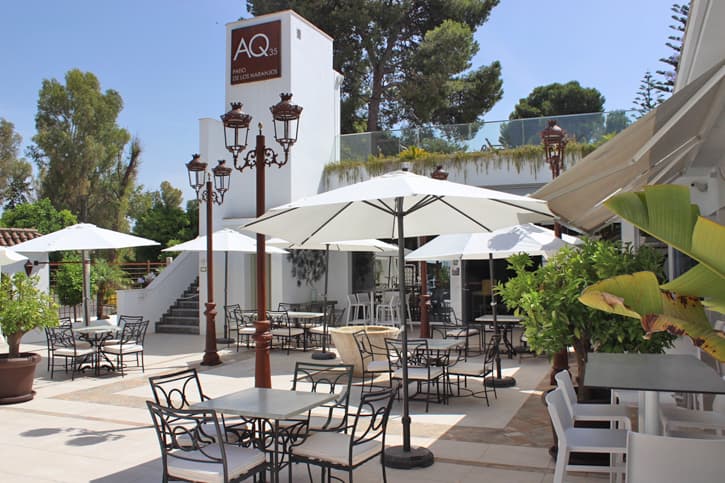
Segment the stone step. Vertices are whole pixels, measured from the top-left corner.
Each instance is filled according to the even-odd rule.
[[[200,334],[198,324],[195,326],[186,325],[168,324],[160,322],[156,324],[155,329],[156,333],[164,333],[187,334],[193,334],[197,335]]]
[[[168,323],[184,325],[199,325],[199,316],[190,316],[188,317],[184,316],[180,316],[164,315],[161,319],[160,323]]]
[[[197,309],[201,305],[196,301],[178,301],[170,308],[192,309]]]
[[[177,307],[171,307],[165,315],[169,316],[192,317],[196,317],[198,320],[199,312],[199,308],[197,307],[183,308]]]

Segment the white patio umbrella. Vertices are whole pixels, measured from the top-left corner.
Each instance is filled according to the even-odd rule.
[[[546,204],[531,198],[425,177],[405,171],[396,171],[369,180],[298,200],[271,210],[246,225],[246,229],[301,243],[321,243],[344,239],[385,238],[398,239],[400,313],[405,315],[404,256],[404,237],[454,233],[486,232],[521,223],[551,221],[553,217]],[[402,467],[427,466],[434,460],[431,452],[424,448],[410,448],[410,423],[408,402],[407,345],[407,332],[403,323],[402,337],[403,421],[403,446],[386,450],[386,462]]]
[[[557,238],[552,230],[529,223],[496,230],[488,233],[446,234],[438,236],[405,256],[406,261],[445,260],[472,260],[487,259],[492,254],[495,259],[507,258],[512,255],[523,252],[535,256],[539,255],[547,258],[564,246],[580,244],[580,239],[570,235],[562,235],[562,238]]]
[[[11,264],[28,259],[24,256],[7,247],[0,247],[0,267]]]
[[[212,235],[212,246],[214,252],[225,252],[225,288],[224,292],[225,296],[225,305],[228,305],[228,256],[229,252],[251,253],[256,253],[256,239],[250,237],[230,228],[226,228],[215,231]],[[162,250],[164,252],[179,252],[184,251],[203,252],[207,251],[207,236],[199,236],[194,239],[173,246]],[[289,253],[283,249],[271,246],[267,246],[265,251],[269,254],[285,254]],[[228,322],[225,316],[224,329],[224,339],[221,343],[227,343],[230,339]]]
[[[335,358],[334,354],[327,351],[326,343],[327,331],[327,306],[329,271],[329,251],[348,252],[371,252],[385,256],[397,256],[398,250],[398,246],[375,239],[336,241],[324,243],[314,243],[298,244],[279,238],[273,238],[267,241],[267,245],[288,248],[286,249],[325,250],[325,275],[323,301],[323,327],[322,348],[321,352],[313,352],[312,358],[322,360]]]
[[[44,253],[56,251],[81,251],[84,269],[83,274],[83,308],[84,321],[87,326],[90,319],[89,309],[90,289],[89,279],[90,270],[88,250],[115,249],[133,247],[158,245],[159,243],[155,241],[102,228],[86,223],[79,223],[19,244],[14,246],[14,250],[27,253],[40,252]]]
[[[567,234],[558,239],[552,230],[529,223],[501,229],[487,233],[445,234],[437,237],[406,256],[406,261],[445,260],[472,260],[489,259],[489,275],[491,290],[491,301],[493,325],[496,336],[500,336],[499,331],[494,290],[494,272],[493,260],[507,258],[512,255],[523,252],[530,255],[548,257],[563,247],[582,243],[579,238]],[[515,384],[514,378],[502,378],[500,355],[496,344],[496,381],[488,381],[499,386],[511,386]]]

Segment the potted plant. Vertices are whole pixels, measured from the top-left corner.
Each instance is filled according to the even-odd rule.
[[[699,264],[662,286],[652,273],[644,271],[613,277],[587,287],[580,297],[582,303],[605,312],[622,315],[638,320],[649,338],[665,331],[678,335],[685,334],[691,337],[695,345],[719,361],[725,361],[725,333],[713,329],[704,308],[720,313],[725,313],[725,266],[722,255],[725,245],[725,226],[699,215],[699,208],[690,202],[689,188],[679,185],[646,186],[642,192],[619,194],[605,203],[610,210],[644,231],[692,258]]]
[[[653,250],[645,247],[636,252],[618,243],[602,240],[585,239],[583,244],[577,247],[565,247],[538,269],[531,270],[533,262],[526,253],[509,257],[509,266],[516,274],[505,283],[498,285],[497,290],[506,305],[522,320],[529,345],[538,353],[554,354],[568,347],[574,348],[578,371],[577,375],[580,388],[579,395],[580,399],[589,399],[589,395],[582,387],[588,353],[593,351],[614,352],[661,352],[673,338],[667,334],[660,334],[648,340],[644,340],[644,332],[639,323],[617,315],[607,314],[581,304],[578,299],[585,287],[608,277],[640,270],[662,271],[662,257]]]
[[[11,276],[5,275],[0,276],[0,327],[10,349],[7,354],[0,354],[0,404],[18,403],[32,399],[34,395],[32,387],[36,367],[42,356],[34,353],[20,352],[20,342],[23,335],[29,331],[38,328],[52,327],[58,325],[58,308],[51,296],[37,287],[38,277],[27,277],[22,271]]]

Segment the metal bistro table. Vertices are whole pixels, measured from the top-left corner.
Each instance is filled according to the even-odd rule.
[[[585,386],[635,390],[640,391],[640,409],[643,413],[644,428],[639,428],[642,433],[661,434],[659,416],[659,392],[683,392],[725,394],[725,381],[709,366],[695,357],[688,355],[620,353],[589,353],[584,382]]]
[[[273,450],[270,464],[271,482],[279,483],[279,471],[282,463],[279,452],[280,421],[290,419],[334,399],[338,394],[293,391],[280,389],[250,388],[197,403],[191,406],[192,409],[213,409],[222,413],[233,414],[255,420],[260,423],[258,428],[261,448],[265,448],[264,435],[266,428],[270,428],[273,442]]]
[[[303,329],[304,333],[303,337],[309,342],[311,343],[311,330],[315,325],[311,321],[318,319],[322,320],[322,324],[324,329],[324,322],[325,312],[299,311],[287,311],[287,315],[290,319],[295,320],[295,325]]]
[[[75,328],[71,329],[83,339],[89,342],[96,350],[96,354],[93,360],[92,367],[96,376],[100,375],[100,368],[105,367],[110,371],[115,370],[114,366],[111,360],[103,354],[101,350],[104,342],[112,337],[119,330],[118,326],[110,325],[101,325]],[[102,360],[105,360],[106,364],[101,364]]]
[[[513,328],[520,323],[520,318],[510,315],[497,315],[496,320],[497,324],[501,324],[500,331],[502,335],[501,340],[504,344],[509,358],[510,359],[517,354],[516,350],[508,336],[509,333],[513,334]],[[474,322],[484,325],[493,323],[493,314],[485,314],[479,316],[474,319]],[[481,332],[484,336],[483,344],[485,345],[485,332],[484,327],[481,327]],[[493,337],[497,337],[495,333]]]

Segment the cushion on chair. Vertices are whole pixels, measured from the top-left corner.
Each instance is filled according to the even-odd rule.
[[[168,475],[192,481],[215,483],[224,483],[223,469],[221,464],[208,463],[199,461],[190,461],[182,458],[196,458],[202,460],[209,460],[199,451],[190,451],[176,450],[169,453],[168,464]],[[265,457],[263,453],[256,449],[233,446],[225,446],[228,468],[228,476],[230,480],[248,472],[255,467],[265,462]],[[209,446],[204,451],[214,457],[220,457],[219,447]],[[171,457],[175,455],[179,457]]]
[[[325,329],[323,326],[319,325],[314,325],[316,326],[311,327],[309,331],[312,333],[321,335],[325,333]]]
[[[482,363],[480,362],[469,362],[461,361],[450,367],[448,369],[449,374],[454,375],[458,375],[476,377],[482,377],[486,375],[490,371],[486,371]]]
[[[388,360],[374,360],[369,362],[366,368],[366,372],[390,372],[390,367]]]
[[[279,337],[296,337],[304,335],[304,330],[299,328],[293,328],[289,329],[283,328],[279,328],[271,330],[271,335]]]
[[[446,331],[445,337],[456,338],[478,335],[479,331],[476,329],[455,329]]]
[[[75,352],[73,348],[62,348],[54,350],[54,356],[75,357],[79,357],[89,355],[95,353],[95,349],[89,348],[81,349],[79,347]]]
[[[114,354],[125,354],[139,352],[143,352],[144,349],[142,345],[134,344],[122,344],[117,345],[103,346],[103,351]]]
[[[439,377],[443,374],[443,368],[439,367],[431,367],[429,372],[428,368],[408,367],[408,380],[414,380],[418,381],[420,380],[424,381],[431,380],[435,379]],[[397,369],[394,374],[394,378],[402,379],[402,369]]]
[[[343,433],[327,432],[321,432],[310,435],[303,443],[292,450],[295,455],[313,460],[317,460],[330,462],[342,465],[348,465],[349,451],[350,440],[351,436]],[[381,449],[381,442],[373,440],[357,445],[353,447],[352,464],[354,466],[380,453]]]
[[[237,330],[239,334],[248,335],[252,335],[256,333],[256,329],[253,327],[241,327],[243,328],[238,328]]]

